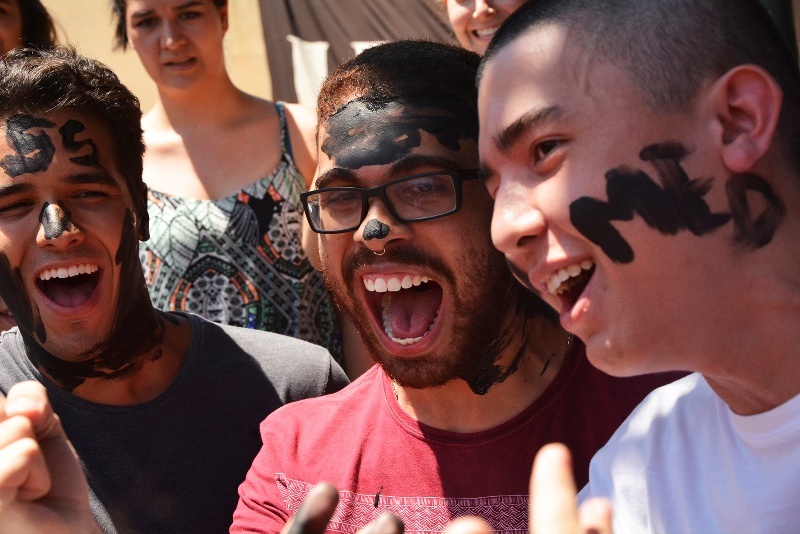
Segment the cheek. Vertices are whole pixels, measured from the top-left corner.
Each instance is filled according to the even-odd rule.
[[[457,34],[465,32],[465,26],[471,12],[465,5],[461,5],[452,0],[447,2],[447,14],[451,25]]]

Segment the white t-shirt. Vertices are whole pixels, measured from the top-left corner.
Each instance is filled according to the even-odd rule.
[[[615,534],[653,532],[666,533],[800,533],[800,394],[768,412],[750,416],[737,415],[715,394],[701,375],[693,374],[655,391],[644,400],[593,459],[590,466],[589,483],[580,493],[579,502],[591,497],[609,497],[614,505],[614,530]]]

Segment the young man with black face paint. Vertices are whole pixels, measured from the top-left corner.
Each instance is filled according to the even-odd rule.
[[[590,497],[609,497],[613,506],[613,528],[618,532],[793,532],[800,522],[800,367],[796,351],[800,341],[800,78],[795,62],[757,0],[538,0],[520,8],[497,33],[485,56],[479,81],[480,152],[489,191],[495,199],[492,237],[499,250],[559,312],[562,325],[585,341],[590,362],[619,377],[675,369],[697,372],[650,395],[591,462],[590,481],[579,497],[586,502],[578,519],[567,452],[559,445],[543,449],[533,476],[533,528],[538,532],[610,532],[610,508]],[[576,276],[562,280],[558,273],[577,264]]]
[[[334,391],[346,385],[346,377],[323,348],[282,336],[216,325],[191,314],[158,312],[150,304],[138,255],[139,240],[149,238],[142,168],[143,150],[138,101],[106,67],[65,49],[14,51],[0,61],[0,293],[19,323],[0,337],[0,391],[9,398],[0,414],[0,483],[5,495],[0,506],[0,531],[23,531],[23,520],[37,520],[49,531],[61,521],[95,530],[89,510],[103,532],[218,532],[227,529],[236,501],[236,490],[259,447],[257,425],[268,413],[286,402]],[[80,458],[91,492],[76,465],[51,477],[45,468],[71,457],[54,410]],[[78,512],[59,519],[42,514],[49,505],[57,511],[74,503]]]
[[[454,515],[470,513],[484,517],[499,532],[526,528],[528,474],[537,446],[552,440],[567,441],[582,452],[576,455],[576,468],[585,472],[588,460],[648,390],[667,378],[620,380],[596,371],[586,361],[581,344],[562,330],[545,304],[514,281],[502,255],[491,246],[489,228],[492,204],[477,175],[477,93],[473,82],[480,57],[460,48],[428,42],[397,42],[369,49],[334,72],[322,86],[318,104],[319,169],[312,190],[302,196],[310,224],[319,234],[324,277],[339,307],[352,317],[378,364],[344,391],[314,402],[302,401],[270,415],[262,427],[263,447],[240,490],[240,504],[234,516],[233,532],[274,532],[281,529],[317,481],[329,481],[339,490],[339,506],[328,527],[329,532],[355,532],[386,510],[401,518],[409,531],[440,531]],[[301,515],[294,527],[308,528]]]

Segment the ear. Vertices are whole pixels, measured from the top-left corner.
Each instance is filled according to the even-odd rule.
[[[221,20],[222,26],[223,34],[226,33],[229,27],[228,11],[228,7],[229,6],[225,5],[218,8]]]
[[[719,78],[710,88],[715,112],[722,129],[722,155],[724,163],[733,173],[744,173],[750,171],[757,161],[769,150],[774,138],[780,114],[783,96],[782,91],[772,76],[760,67],[748,64],[735,67]]]

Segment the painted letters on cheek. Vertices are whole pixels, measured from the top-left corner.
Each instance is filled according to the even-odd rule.
[[[726,185],[726,190],[734,218],[735,231],[734,236],[734,242],[748,247],[759,248],[769,243],[783,220],[786,211],[784,203],[774,192],[769,184],[762,178],[753,174],[741,174],[732,176]],[[766,206],[760,215],[755,220],[751,217],[749,204],[747,200],[747,190],[759,193],[764,199]]]
[[[56,125],[45,118],[37,118],[26,115],[18,114],[6,119],[6,136],[8,144],[17,154],[4,157],[0,162],[0,166],[5,170],[6,174],[14,178],[23,174],[45,171],[51,163],[55,152],[55,148],[49,136],[43,132],[37,135],[26,132],[31,128],[50,128]]]
[[[325,126],[326,136],[320,148],[336,165],[351,169],[358,169],[364,166],[389,164],[408,154],[422,143],[421,132],[424,131],[434,136],[441,145],[452,150],[459,150],[459,140],[468,139],[477,140],[477,118],[459,108],[455,102],[427,100],[407,101],[395,101],[380,105],[356,98],[345,105],[327,119]]]
[[[570,203],[570,219],[575,228],[591,241],[599,246],[612,261],[619,263],[630,263],[634,258],[634,251],[611,222],[615,221],[630,221],[637,213],[647,225],[665,235],[674,235],[683,229],[697,236],[705,235],[728,223],[733,218],[736,230],[734,241],[758,248],[769,242],[782,218],[783,203],[774,193],[766,181],[754,175],[735,176],[730,179],[727,190],[732,213],[712,213],[704,198],[712,186],[713,178],[690,179],[679,163],[689,152],[685,147],[674,143],[648,145],[641,152],[639,158],[654,165],[660,180],[661,186],[643,171],[620,166],[605,173],[608,202],[589,197],[581,197]],[[761,194],[768,206],[756,221],[751,223],[745,190],[751,190]]]

